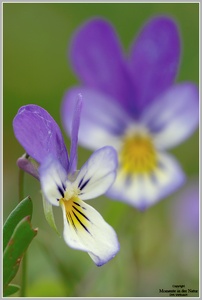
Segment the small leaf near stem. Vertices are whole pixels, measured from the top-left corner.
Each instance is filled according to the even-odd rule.
[[[23,256],[32,240],[36,235],[37,233],[37,229],[33,229],[30,222],[30,217],[28,216],[21,220],[16,227],[12,236],[6,248],[5,249],[3,256],[3,263],[4,291],[6,290],[8,285],[15,276],[18,270]]]
[[[33,208],[31,198],[29,197],[27,197],[21,201],[9,215],[6,220],[3,227],[3,251],[4,251],[16,227],[21,220],[27,216],[30,216],[31,219],[32,215],[32,212]]]

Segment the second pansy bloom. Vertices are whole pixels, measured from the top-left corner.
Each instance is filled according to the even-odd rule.
[[[62,106],[62,116],[65,129],[69,133],[71,128],[72,110],[75,104],[75,94],[81,92],[86,99],[81,120],[81,130],[79,134],[79,143],[85,147],[92,149],[96,149],[104,145],[111,145],[116,148],[119,158],[119,166],[116,181],[110,189],[108,195],[116,200],[124,201],[143,211],[147,208],[174,191],[184,183],[185,175],[175,158],[168,154],[166,150],[179,144],[191,135],[197,127],[199,116],[199,98],[197,86],[190,82],[174,83],[178,71],[180,59],[180,38],[177,26],[170,17],[160,16],[152,19],[143,27],[133,44],[128,59],[124,57],[116,33],[110,23],[102,19],[92,19],[79,28],[73,37],[70,49],[70,61],[81,82],[81,86],[71,88],[65,95]]]
[[[94,152],[88,160],[78,172],[77,167],[77,144],[82,100],[80,96],[76,104],[73,117],[71,131],[71,141],[70,158],[68,155],[61,132],[57,124],[47,111],[36,105],[27,105],[20,108],[13,122],[13,126],[15,135],[18,140],[30,157],[36,161],[40,168],[35,167],[31,161],[24,157],[17,162],[26,171],[39,179],[41,184],[42,192],[46,200],[49,203],[55,206],[61,206],[63,214],[64,226],[63,236],[65,241],[70,247],[88,252],[95,263],[99,266],[104,264],[115,256],[119,250],[119,243],[115,232],[111,226],[107,224],[100,214],[92,207],[86,204],[84,200],[95,198],[105,193],[115,180],[117,164],[117,155],[115,150],[109,146],[104,147]]]

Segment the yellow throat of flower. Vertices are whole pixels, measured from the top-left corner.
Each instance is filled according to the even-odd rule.
[[[69,190],[64,192],[64,197],[59,200],[61,206],[64,206],[67,220],[70,226],[74,228],[75,231],[82,229],[84,229],[88,232],[87,225],[87,224],[89,220],[85,214],[85,209],[82,204],[82,202],[79,198],[78,196],[79,190]]]
[[[155,169],[157,162],[157,157],[155,149],[151,138],[147,135],[142,135],[138,133],[137,133],[132,136],[128,136],[123,139],[123,145],[119,155],[121,169],[123,172],[131,175],[139,173],[143,174],[148,173],[149,173]]]

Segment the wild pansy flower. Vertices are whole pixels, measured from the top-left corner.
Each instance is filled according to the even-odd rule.
[[[92,149],[96,149],[104,145],[113,145],[118,152],[119,160],[119,166],[116,181],[107,193],[111,198],[129,203],[142,211],[178,188],[183,184],[185,177],[184,173],[175,158],[168,154],[166,150],[179,144],[189,137],[197,127],[199,115],[198,88],[192,82],[174,83],[180,62],[180,38],[176,24],[172,19],[164,16],[159,16],[150,20],[142,29],[132,45],[130,53],[126,59],[123,55],[121,47],[116,34],[112,27],[107,21],[100,19],[92,19],[79,28],[73,37],[70,48],[70,61],[75,72],[81,81],[81,86],[73,87],[67,91],[62,104],[62,116],[65,129],[70,134],[72,110],[76,93],[81,92],[85,98],[81,123],[81,130],[79,134],[79,141],[82,146]]]
[[[71,143],[70,156],[69,158],[60,129],[58,125],[46,110],[36,105],[27,105],[20,108],[14,119],[13,124],[14,132],[17,139],[31,158],[35,160],[39,165],[37,172],[35,172],[36,168],[32,166],[30,160],[26,163],[26,158],[22,158],[19,165],[26,171],[34,176],[39,178],[41,185],[42,192],[46,200],[53,206],[61,206],[63,214],[64,226],[63,236],[65,241],[70,247],[88,252],[90,256],[97,265],[101,266],[114,257],[119,250],[119,245],[115,231],[113,229],[94,208],[86,204],[84,200],[95,198],[105,193],[115,180],[117,164],[117,154],[113,147],[107,146],[95,151],[79,171],[77,171],[77,143],[82,101],[80,97],[76,104],[72,123],[71,134]]]

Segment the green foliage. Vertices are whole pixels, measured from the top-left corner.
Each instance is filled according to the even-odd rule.
[[[26,197],[25,199],[20,202],[17,206],[10,214],[5,222],[3,229],[3,249],[4,251],[12,235],[14,230],[17,225],[24,217],[28,216],[32,216],[32,211],[33,209],[32,202],[30,197]]]
[[[8,285],[15,276],[19,268],[21,260],[33,238],[37,235],[37,230],[32,228],[30,221],[32,214],[32,205],[31,198],[27,197],[17,205],[17,207],[11,212],[6,221],[4,225],[3,232],[4,236],[3,241],[4,245],[3,262],[3,284],[4,296],[8,296],[16,292],[20,288],[15,285]]]
[[[6,297],[17,292],[20,288],[20,286],[12,284],[9,284],[6,289],[4,293],[4,297]]]

